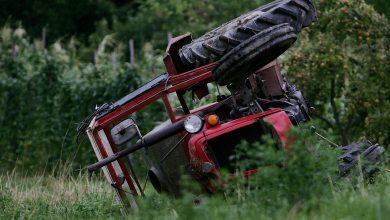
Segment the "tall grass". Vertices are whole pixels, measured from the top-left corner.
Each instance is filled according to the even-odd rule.
[[[286,152],[268,145],[253,144],[241,145],[251,156],[252,164],[256,164],[260,171],[254,176],[248,179],[239,176],[235,178],[230,175],[226,175],[223,180],[224,186],[221,191],[213,195],[201,194],[189,189],[183,191],[183,197],[174,199],[164,194],[154,193],[148,185],[148,195],[144,198],[138,200],[139,210],[130,210],[127,216],[121,216],[121,205],[117,203],[109,186],[100,175],[94,176],[80,172],[75,175],[70,168],[60,168],[50,174],[25,175],[18,170],[0,175],[0,218],[56,219],[60,218],[77,219],[95,218],[100,219],[120,218],[137,219],[386,219],[390,214],[390,173],[386,171],[381,171],[373,183],[360,175],[359,169],[347,178],[339,178],[337,171],[337,157],[338,153],[322,142],[308,134],[309,130],[304,127],[298,130],[298,135],[305,138],[299,138],[296,143]],[[186,186],[195,185],[191,179],[187,179]]]
[[[259,195],[254,192],[253,196],[241,200],[238,192],[235,197],[226,198],[222,195],[206,196],[196,196],[187,193],[182,198],[173,199],[163,195],[153,194],[140,201],[139,211],[132,210],[126,218],[131,219],[386,219],[390,214],[390,185],[390,176],[385,172],[375,184],[366,186],[362,190],[347,184],[342,188],[337,188],[332,194],[313,194],[317,198],[307,201],[300,201],[290,204],[281,197],[272,199],[267,207],[258,202],[262,197],[254,198]],[[7,219],[110,219],[118,219],[123,217],[120,211],[121,207],[116,201],[107,183],[95,178],[91,179],[84,174],[77,177],[58,177],[43,175],[27,177],[17,173],[9,173],[0,176],[0,219]],[[265,190],[269,186],[263,186]],[[273,210],[268,208],[273,206]]]
[[[88,177],[88,175],[80,173],[76,175],[65,169],[60,172],[49,174],[45,173],[32,175],[28,175],[16,170],[4,174],[0,176],[0,210],[0,219],[12,219],[17,218],[36,219],[81,218],[90,217],[108,218],[114,216],[120,216],[120,207],[114,198],[114,194],[110,193],[110,189],[106,183],[95,178]]]
[[[33,41],[26,36],[23,28],[12,29],[6,25],[0,29],[0,125],[2,129],[0,133],[0,145],[2,149],[0,156],[0,170],[10,170],[17,166],[21,169],[38,170],[46,166],[49,170],[60,162],[72,160],[74,167],[84,167],[86,161],[93,162],[94,154],[88,143],[82,142],[76,143],[76,129],[78,124],[93,111],[95,107],[107,103],[114,102],[134,90],[145,80],[151,80],[152,70],[162,74],[163,70],[153,61],[157,59],[151,51],[145,53],[146,58],[134,65],[125,62],[122,45],[116,45],[110,35],[104,38],[91,62],[80,62],[78,57],[80,50],[75,41],[65,42],[58,42],[45,48],[40,41]],[[163,108],[162,104],[157,103],[153,111],[147,111],[153,116],[146,120],[142,120],[143,114],[140,115],[137,121],[145,129],[151,129],[150,121],[154,122],[161,116]],[[148,65],[153,64],[153,68]]]

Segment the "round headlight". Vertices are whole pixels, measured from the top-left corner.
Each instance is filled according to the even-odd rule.
[[[192,134],[199,132],[202,128],[203,124],[202,120],[199,116],[193,115],[191,115],[186,118],[184,122],[184,126],[187,132],[191,133]]]

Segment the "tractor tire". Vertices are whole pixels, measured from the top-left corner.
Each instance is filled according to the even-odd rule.
[[[297,37],[293,27],[286,23],[268,28],[243,42],[228,53],[219,61],[213,72],[213,76],[216,82],[221,86],[233,83],[242,83],[249,75],[254,73],[257,70],[274,60],[283,53],[296,41]]]
[[[361,170],[364,176],[369,178],[373,176],[377,172],[380,170],[380,166],[386,162],[385,152],[384,148],[377,144],[373,145],[367,141],[363,141],[358,143],[353,143],[347,146],[342,147],[342,154],[339,158],[340,162],[339,167],[340,176],[345,177],[349,175],[353,169],[359,166],[359,159],[360,157]]]
[[[217,61],[234,48],[255,35],[269,28],[280,24],[287,23],[292,27],[293,27],[296,34],[300,32],[303,27],[306,27],[316,20],[316,12],[312,0],[279,0],[270,3],[243,15],[227,23],[195,40],[191,43],[182,47],[179,51],[180,60],[188,69],[192,69]]]

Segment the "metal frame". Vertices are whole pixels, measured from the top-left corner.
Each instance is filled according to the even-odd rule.
[[[176,93],[183,108],[186,114],[190,113],[183,97],[184,93],[188,91],[188,88],[201,88],[208,83],[213,81],[212,71],[216,63],[209,64],[190,71],[184,72],[183,68],[175,65],[175,57],[171,56],[180,45],[188,41],[190,37],[189,34],[181,37],[172,39],[168,47],[166,56],[164,59],[168,72],[156,78],[137,90],[109,106],[106,111],[96,116],[89,125],[87,133],[99,161],[101,162],[113,155],[118,156],[118,146],[115,145],[110,135],[110,127],[129,117],[135,112],[160,99],[162,99],[169,117],[172,125],[169,131],[169,135],[176,134],[180,137],[184,137],[184,133],[179,131],[184,116],[176,117],[168,98],[168,94]],[[270,123],[285,147],[287,146],[286,132],[292,125],[286,113],[279,109],[275,109],[257,114],[237,119],[228,123],[212,128],[204,126],[202,131],[193,135],[186,135],[184,139],[187,144],[185,152],[193,168],[196,168],[197,164],[192,164],[192,159],[200,157],[199,163],[211,162],[205,153],[203,143],[209,139],[214,137],[253,123],[260,120]],[[102,168],[106,178],[111,184],[120,201],[124,203],[125,207],[133,208],[137,207],[134,197],[141,194],[142,189],[137,188],[137,185],[127,169],[123,160],[117,157],[115,161]],[[211,109],[220,104],[216,103],[191,113],[198,114]],[[203,182],[203,185],[211,191],[213,191],[213,187],[210,182]],[[147,134],[142,141],[141,145],[149,138]],[[213,170],[214,174],[218,176],[217,170]],[[256,171],[248,171],[248,175]],[[158,140],[152,135],[151,135],[153,140]]]
[[[163,100],[167,113],[172,123],[178,121],[170,104],[168,97],[170,93],[178,92],[178,95],[184,93],[187,88],[213,81],[211,71],[215,64],[211,64],[179,75],[174,75],[164,78],[161,76],[152,81],[148,84],[135,91],[112,105],[109,111],[99,115],[92,120],[87,130],[88,136],[91,142],[96,155],[99,161],[112,155],[118,152],[118,147],[113,142],[110,135],[110,126],[115,124],[127,118],[135,112],[154,102],[159,99]],[[125,207],[137,208],[134,197],[140,195],[141,189],[137,189],[134,180],[126,168],[124,161],[120,159],[102,168],[106,178],[111,184],[120,201],[124,203]],[[120,181],[124,179],[123,185]],[[125,192],[131,192],[131,195]]]

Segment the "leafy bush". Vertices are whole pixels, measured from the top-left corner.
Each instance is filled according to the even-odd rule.
[[[115,33],[118,40],[123,42],[127,42],[129,38],[135,39],[136,45],[139,49],[146,43],[152,43],[156,48],[165,49],[167,42],[167,35],[169,32],[176,36],[191,32],[195,38],[244,13],[254,9],[272,0],[252,0],[230,1],[223,0],[203,1],[181,0],[183,1],[171,0],[158,1],[154,0],[145,0],[143,1],[138,1],[139,5],[135,15],[128,15],[126,20],[120,19],[115,19],[111,28],[106,21],[100,22],[97,26],[97,30],[96,34],[91,36],[91,41],[98,39],[107,34]]]
[[[375,9],[387,16],[388,19],[390,19],[390,2],[386,0],[366,0],[367,3],[374,5]]]
[[[323,125],[334,130],[339,136],[342,144],[346,144],[352,140],[364,136],[369,139],[375,140],[385,145],[390,144],[390,128],[387,122],[390,118],[389,103],[389,88],[388,84],[390,67],[390,26],[387,19],[379,14],[362,0],[340,0],[317,1],[318,15],[318,21],[301,35],[298,44],[283,60],[284,69],[289,77],[303,90],[316,109],[316,116],[322,119]]]
[[[76,50],[72,44],[68,45],[66,50],[59,42],[55,44],[48,50],[41,48],[40,42],[29,43],[29,39],[23,36],[24,30],[20,29],[12,30],[6,26],[1,30],[0,43],[0,66],[1,70],[0,75],[0,123],[2,130],[0,134],[0,144],[2,151],[0,162],[2,168],[12,168],[16,166],[22,166],[29,169],[36,168],[52,167],[62,161],[74,161],[76,166],[80,166],[78,162],[83,161],[82,166],[94,157],[89,144],[77,145],[75,141],[75,129],[78,123],[93,110],[95,106],[117,99],[137,87],[141,80],[136,69],[123,62],[113,62],[113,54],[105,53],[104,50],[97,54],[95,63],[79,63],[75,55]],[[119,60],[121,54],[117,54]]]
[[[181,198],[172,198],[164,194],[156,194],[148,184],[146,198],[138,198],[139,210],[130,210],[127,218],[132,219],[279,219],[313,219],[333,219],[348,218],[361,219],[374,218],[383,219],[390,214],[390,210],[387,205],[390,201],[388,196],[390,179],[389,173],[380,173],[375,184],[368,185],[359,175],[344,179],[337,178],[337,158],[338,152],[321,142],[304,127],[295,131],[296,143],[286,151],[274,148],[273,143],[261,145],[243,145],[241,150],[252,154],[252,164],[259,166],[259,172],[249,178],[226,176],[223,181],[225,186],[222,193],[210,196],[205,194],[196,194],[186,191]],[[4,211],[0,213],[0,218],[37,218],[41,219],[66,218],[76,219],[81,218],[121,218],[120,207],[115,201],[114,194],[109,188],[109,184],[102,179],[82,174],[75,176],[71,169],[61,167],[55,176],[46,174],[29,177],[14,172],[0,175],[0,207]]]
[[[331,185],[338,177],[337,169],[339,150],[331,148],[328,143],[324,143],[311,133],[308,124],[306,126],[296,129],[290,134],[297,141],[284,150],[274,144],[271,137],[264,136],[262,144],[257,143],[253,144],[244,143],[237,149],[239,155],[245,153],[247,159],[241,160],[237,164],[240,171],[250,163],[252,167],[257,167],[258,171],[255,176],[245,179],[239,176],[237,180],[239,184],[228,184],[232,196],[231,200],[239,203],[248,200],[257,204],[265,207],[267,214],[271,214],[278,209],[283,207],[310,201],[319,195],[331,195],[332,191]]]

